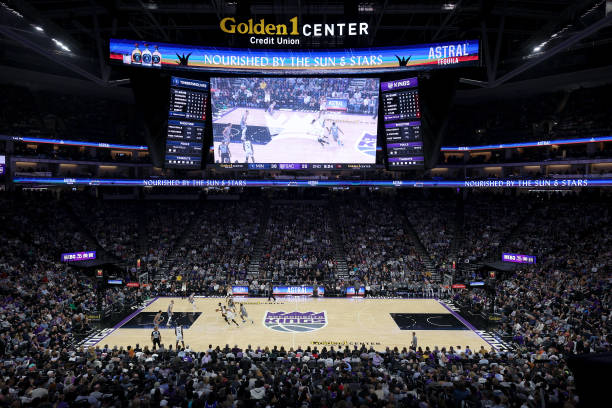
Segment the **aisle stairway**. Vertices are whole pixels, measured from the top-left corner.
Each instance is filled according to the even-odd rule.
[[[331,238],[334,260],[336,266],[335,275],[336,279],[348,280],[350,277],[350,273],[346,259],[347,257],[344,248],[344,244],[341,233],[341,226],[339,222],[341,216],[337,210],[338,205],[334,205],[331,200],[328,206],[332,229]]]
[[[263,206],[263,210],[260,216],[259,230],[258,233],[251,256],[251,261],[249,264],[247,271],[247,275],[249,279],[260,278],[261,269],[260,264],[262,257],[265,253],[265,249],[269,247],[269,244],[267,236],[267,229],[269,220],[270,208],[269,202]]]
[[[429,273],[433,282],[441,282],[441,277],[436,268],[427,250],[421,241],[417,233],[397,199],[394,202],[398,212],[401,216],[401,222],[407,235],[415,249],[417,253],[420,257],[425,267],[425,271]]]

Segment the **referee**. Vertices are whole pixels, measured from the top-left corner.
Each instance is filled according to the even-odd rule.
[[[271,298],[272,299],[276,302],[276,299],[273,292],[273,288],[271,283],[269,281],[267,284],[267,290],[268,300],[269,302]]]
[[[151,334],[151,339],[153,343],[153,351],[155,351],[159,345],[160,348],[161,346],[161,334],[157,326],[155,326],[155,327]]]

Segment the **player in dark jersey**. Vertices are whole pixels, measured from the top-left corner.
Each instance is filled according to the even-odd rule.
[[[227,143],[229,144],[231,140],[231,135],[232,125],[230,122],[223,130],[222,134],[223,136],[223,142]]]
[[[249,112],[248,110],[245,110],[241,118],[240,124],[241,128],[241,140],[244,141],[247,139],[247,134],[246,136],[247,128],[247,120]]]
[[[158,346],[161,346],[161,334],[158,328],[158,326],[155,326],[154,329],[151,334],[151,338],[153,343],[153,348],[154,352],[156,350]]]
[[[336,122],[332,122],[332,124],[329,130],[329,132],[334,140],[336,143],[337,141],[338,146],[342,146],[344,145],[342,141],[341,141],[339,137],[339,133],[342,133],[344,136],[344,132],[337,126]]]
[[[221,162],[224,163],[231,163],[231,155],[229,147],[229,142],[222,142],[219,146],[218,151],[221,158]]]
[[[190,293],[189,299],[188,297],[189,302],[192,306],[192,307],[194,313],[197,309],[196,310],[195,299],[194,297],[195,295],[193,292],[191,295]]]
[[[254,323],[254,321],[248,317],[248,313],[243,303],[240,303],[240,316],[242,320],[243,323],[246,323],[247,318],[248,319],[250,320],[253,325]]]
[[[162,323],[163,319],[162,314],[162,310],[159,310],[157,314],[155,315],[153,323],[154,323],[154,326],[158,326]]]
[[[168,320],[166,326],[169,326],[171,322],[172,316],[173,314],[174,300],[171,300],[167,310]]]

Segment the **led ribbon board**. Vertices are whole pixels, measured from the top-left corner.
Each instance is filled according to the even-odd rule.
[[[236,187],[325,187],[329,188],[340,187],[419,188],[554,188],[581,188],[608,187],[612,186],[612,179],[531,179],[495,180],[476,180],[472,181],[446,180],[437,181],[427,180],[287,180],[215,179],[102,179],[78,178],[27,177],[16,177],[12,180],[16,184],[68,185],[111,186],[173,187],[223,188]]]
[[[387,47],[352,49],[307,50],[293,49],[252,49],[205,47],[126,39],[110,39],[110,60],[125,65],[157,69],[169,68],[201,71],[246,72],[263,72],[283,74],[292,73],[333,73],[338,72],[369,73],[391,72],[399,70],[423,70],[476,65],[479,61],[479,40],[458,41],[395,47]]]

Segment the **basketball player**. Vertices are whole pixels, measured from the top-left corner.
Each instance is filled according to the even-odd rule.
[[[254,164],[255,162],[254,157],[254,153],[252,143],[250,140],[246,140],[244,141],[243,142],[243,149],[245,152],[245,157],[246,155],[245,162],[248,163],[249,161],[249,156]]]
[[[344,136],[344,132],[337,126],[336,122],[332,122],[332,124],[329,130],[329,131],[333,138],[336,143],[337,141],[338,146],[344,146],[343,142],[339,139],[339,132],[343,134]]]
[[[325,120],[323,120],[319,128],[317,141],[320,143],[322,147],[325,147],[326,143],[328,145],[330,144],[328,138],[327,132],[327,128],[325,126]]]
[[[241,118],[240,124],[241,128],[241,140],[244,141],[246,140],[247,124],[247,120],[249,112],[248,110],[245,110]]]
[[[169,326],[171,322],[172,316],[173,314],[174,300],[171,300],[167,310],[168,320],[166,326]]]
[[[161,346],[161,334],[158,328],[158,326],[155,326],[154,329],[151,334],[151,338],[153,343],[153,350],[154,352],[157,348],[157,346]]]
[[[223,130],[222,134],[223,136],[223,142],[229,144],[231,140],[231,135],[232,125],[230,122]]]
[[[325,144],[329,144],[328,136],[329,132],[326,126],[325,127],[326,121],[327,120],[323,117],[323,113],[324,112],[320,111],[318,116],[319,134],[318,132],[319,136],[318,142],[323,146],[321,147],[325,147]]]
[[[228,142],[223,141],[219,146],[218,151],[222,163],[231,163],[231,156],[229,146],[229,142]]]
[[[248,317],[248,313],[243,303],[240,303],[240,316],[242,320],[243,323],[246,323],[247,318],[248,319],[250,320],[253,325],[254,323],[254,321]]]
[[[195,300],[194,298],[195,294],[193,293],[191,293],[188,299],[192,306],[193,312],[196,312]]]
[[[224,319],[226,323],[230,324],[227,318],[225,307],[219,302],[218,304],[219,308],[214,310],[217,312],[220,312],[221,315]]]
[[[276,102],[272,102],[268,107],[265,112],[271,116],[273,116],[274,109],[276,105]]]
[[[181,342],[184,349],[185,345],[183,337],[183,329],[181,325],[180,324],[175,327],[176,343],[176,348],[178,351],[179,342]]]
[[[230,321],[234,323],[238,328],[239,326],[235,319],[235,314],[233,310],[234,309],[229,309],[228,307],[225,311],[226,318],[226,322],[228,322],[228,325],[232,326],[231,325],[229,322]]]
[[[230,309],[235,309],[235,304],[233,298],[231,296],[227,298],[227,302],[229,310]]]
[[[157,314],[155,315],[153,323],[154,323],[154,326],[159,326],[162,322],[163,318],[162,317],[162,310],[159,310]]]

